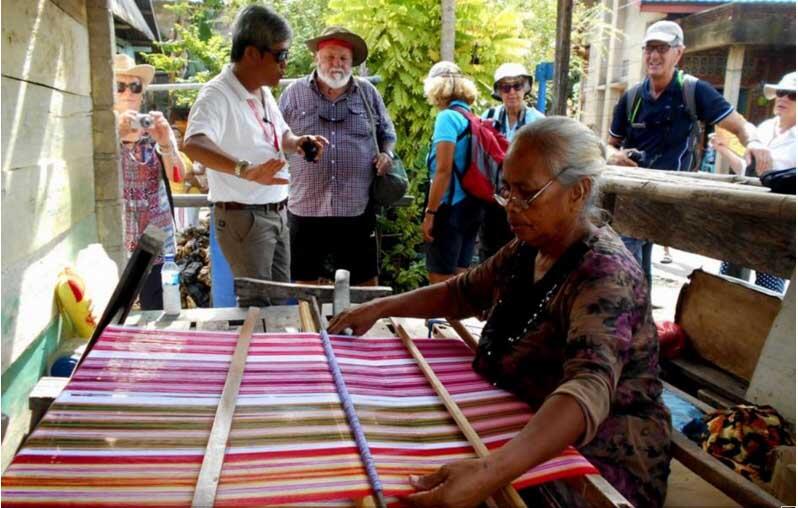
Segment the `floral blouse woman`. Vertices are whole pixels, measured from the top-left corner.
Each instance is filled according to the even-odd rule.
[[[663,506],[670,461],[670,416],[661,399],[657,339],[646,282],[641,269],[611,227],[595,223],[592,216],[599,175],[604,166],[602,145],[592,131],[572,119],[552,117],[525,126],[517,133],[503,166],[506,184],[496,199],[505,207],[515,239],[485,263],[449,281],[407,293],[376,300],[339,315],[329,324],[332,334],[350,326],[358,335],[368,329],[376,319],[386,316],[430,317],[443,315],[461,319],[487,310],[489,315],[473,365],[475,370],[497,385],[511,391],[528,403],[537,413],[517,436],[487,457],[448,464],[432,475],[410,480],[419,491],[408,499],[418,506],[474,506],[530,468],[547,461],[569,445],[575,445],[635,507]],[[566,499],[567,506],[579,506],[580,499]]]

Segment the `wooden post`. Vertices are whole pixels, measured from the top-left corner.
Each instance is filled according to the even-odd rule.
[[[86,11],[89,40],[89,53],[91,81],[92,113],[92,135],[97,236],[110,258],[120,266],[125,266],[126,260],[123,244],[122,182],[119,167],[119,144],[117,136],[117,124],[113,109],[114,97],[114,79],[112,67],[112,60],[115,52],[112,2],[108,0],[86,0]]]
[[[795,424],[796,406],[795,367],[796,344],[795,311],[796,305],[795,272],[793,272],[787,292],[760,354],[759,359],[745,398],[758,404],[767,404],[773,406],[787,419]]]
[[[568,78],[570,61],[572,17],[573,9],[573,0],[558,0],[558,8],[556,38],[555,60],[554,93],[552,109],[549,113],[556,115],[566,115],[567,111],[567,99],[569,95],[569,82]]]
[[[441,0],[441,55],[440,59],[455,62],[455,43],[456,21],[456,0]]]
[[[745,53],[745,45],[734,45],[729,47],[726,65],[724,85],[724,98],[728,101],[730,105],[736,109],[738,105]],[[723,157],[716,157],[716,173],[729,173],[730,165]]]
[[[349,308],[350,306],[350,272],[339,268],[335,273],[334,297],[333,302],[333,314],[337,314]]]
[[[605,75],[604,102],[602,106],[601,126],[600,135],[605,140],[605,136],[609,131],[614,103],[611,84],[612,84],[614,71],[616,64],[616,48],[618,44],[618,37],[614,32],[618,25],[619,0],[613,0],[611,14],[611,28],[609,38],[609,44],[607,66],[607,70]]]

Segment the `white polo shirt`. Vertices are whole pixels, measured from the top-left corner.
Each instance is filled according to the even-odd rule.
[[[227,64],[221,73],[203,86],[190,112],[185,138],[200,134],[205,135],[223,150],[237,159],[247,160],[254,164],[259,164],[274,158],[286,159],[282,153],[282,137],[285,131],[289,130],[269,88],[261,87],[262,97],[257,91],[253,94],[247,91],[232,71],[232,64]],[[258,204],[277,203],[287,199],[289,185],[262,185],[219,171],[207,171],[209,192],[208,199],[213,202],[235,202],[247,204]],[[277,150],[272,125],[276,134]],[[283,171],[287,172],[287,163]],[[268,122],[263,122],[264,115]]]
[[[781,133],[778,132],[778,117],[774,117],[763,122],[758,126],[757,131],[759,139],[766,147],[770,149],[774,170],[782,170],[796,167],[796,127],[794,126]]]

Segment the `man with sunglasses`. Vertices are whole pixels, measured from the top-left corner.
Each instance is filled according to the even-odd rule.
[[[683,31],[677,23],[670,21],[658,21],[647,29],[644,41],[643,57],[646,73],[645,80],[626,91],[615,106],[609,135],[608,164],[678,171],[693,171],[695,164],[695,152],[700,132],[699,122],[709,125],[719,125],[735,134],[746,147],[746,159],[755,156],[757,167],[767,167],[772,159],[769,150],[759,141],[755,127],[748,122],[707,82],[685,74],[675,68],[685,51]],[[651,279],[651,242],[624,237],[624,241],[643,267],[650,285]]]
[[[376,88],[368,81],[352,77],[352,68],[364,62],[369,54],[366,42],[358,35],[342,27],[332,26],[324,29],[319,36],[305,41],[314,56],[316,68],[311,74],[292,83],[280,97],[280,108],[288,125],[297,133],[319,132],[331,141],[328,149],[317,163],[309,162],[298,156],[291,156],[292,179],[288,203],[292,253],[292,274],[297,282],[316,283],[333,276],[325,267],[348,270],[353,285],[376,285],[378,280],[378,257],[375,231],[376,217],[374,206],[370,202],[370,188],[375,177],[391,169],[396,133],[382,98]]]
[[[189,116],[184,151],[190,158],[206,166],[209,190],[208,199],[214,203],[213,218],[220,247],[235,277],[248,277],[286,282],[290,280],[290,243],[286,211],[289,177],[285,154],[304,153],[303,145],[313,144],[321,155],[327,140],[315,135],[296,136],[285,122],[270,89],[278,85],[284,74],[292,32],[286,20],[271,9],[260,5],[250,5],[240,10],[233,27],[231,61],[220,74],[203,86]]]
[[[481,117],[492,120],[497,131],[504,135],[511,142],[516,131],[525,125],[545,117],[541,112],[525,103],[525,98],[531,90],[532,84],[532,77],[523,65],[518,63],[504,63],[498,67],[494,74],[493,92],[492,97],[503,102],[500,106],[488,109]],[[484,261],[494,254],[515,236],[511,232],[505,211],[502,207],[492,203],[485,206],[484,220],[479,231],[479,253],[480,261]]]

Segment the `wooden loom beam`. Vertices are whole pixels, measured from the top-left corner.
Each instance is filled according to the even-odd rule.
[[[259,316],[260,310],[255,307],[250,307],[245,321],[240,331],[238,340],[233,354],[223,390],[217,409],[192,500],[192,507],[200,508],[213,506],[220,477],[229,435],[236,406],[239,391],[245,368],[250,343],[255,323]]]
[[[443,403],[463,434],[474,449],[478,457],[483,458],[489,456],[489,451],[445,387],[438,378],[421,353],[415,345],[402,324],[397,320],[391,317],[391,322],[398,336],[416,361],[419,367]],[[526,507],[525,503],[512,485],[508,485],[493,494],[493,498],[498,506],[507,506],[517,508]]]

